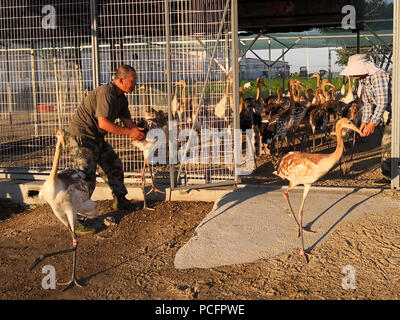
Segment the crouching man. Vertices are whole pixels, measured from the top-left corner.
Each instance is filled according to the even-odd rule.
[[[110,144],[105,141],[106,134],[126,135],[135,140],[144,140],[145,134],[133,123],[128,107],[128,101],[124,93],[131,93],[136,85],[137,74],[133,67],[121,64],[112,82],[102,85],[87,94],[73,116],[72,120],[66,130],[66,144],[75,167],[83,171],[86,175],[85,179],[88,183],[91,196],[96,186],[96,168],[100,175],[111,188],[114,199],[113,209],[134,210],[135,206],[126,199],[127,190],[124,184],[124,175],[122,162]],[[86,224],[78,223],[77,228],[77,234],[95,233],[95,229]],[[113,122],[118,118],[122,121],[123,126],[118,125]]]

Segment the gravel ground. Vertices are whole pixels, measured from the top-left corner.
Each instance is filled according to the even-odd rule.
[[[326,242],[313,250],[308,265],[298,255],[298,250],[293,250],[272,258],[251,263],[206,269],[175,270],[173,261],[177,250],[189,240],[197,226],[211,209],[214,203],[196,202],[151,202],[156,211],[139,210],[133,211],[113,211],[110,201],[98,201],[98,210],[101,216],[95,220],[102,228],[97,234],[80,237],[78,254],[77,277],[86,285],[82,288],[73,288],[63,293],[58,285],[56,290],[44,290],[40,284],[45,275],[41,273],[42,266],[49,264],[55,267],[57,279],[64,281],[69,280],[72,262],[71,254],[52,257],[43,262],[30,273],[27,269],[39,254],[68,248],[71,244],[70,234],[56,218],[48,205],[25,208],[5,200],[0,200],[0,299],[400,299],[400,237],[398,230],[400,223],[400,210],[372,214],[367,212],[361,217],[339,227]],[[388,188],[389,184],[383,181],[379,167],[380,151],[378,138],[374,136],[358,143],[359,150],[348,164],[349,169],[345,177],[338,166],[316,184],[321,185],[372,187]],[[271,175],[273,168],[268,159],[258,160],[259,167],[252,176],[242,178],[243,183],[288,184]],[[353,266],[355,271],[355,289],[343,289],[342,284],[343,277],[342,268],[348,265]],[[117,224],[107,227],[102,224],[103,218],[113,216]],[[399,192],[384,190],[384,196],[399,197]],[[321,147],[320,152],[330,152],[333,150]],[[139,208],[143,203],[137,202]]]
[[[314,249],[308,265],[299,257],[298,250],[293,250],[272,258],[251,263],[207,269],[176,270],[173,263],[176,252],[192,235],[196,227],[212,208],[212,203],[196,202],[162,202],[152,203],[156,211],[137,210],[133,212],[112,212],[111,201],[98,201],[99,216],[96,221],[101,222],[103,218],[111,216],[115,217],[116,225],[102,228],[97,234],[80,237],[77,265],[77,276],[86,286],[82,288],[75,287],[65,292],[61,292],[62,286],[57,286],[57,290],[44,290],[40,284],[44,276],[40,269],[45,265],[55,266],[57,280],[69,281],[72,261],[71,254],[52,257],[43,262],[30,273],[27,269],[37,256],[43,253],[69,248],[71,240],[66,228],[59,223],[48,205],[43,205],[23,211],[19,208],[5,201],[1,201],[1,208],[10,208],[7,214],[2,214],[0,224],[1,231],[0,238],[0,299],[400,299],[400,271],[398,267],[400,260],[399,210],[377,214],[368,214],[340,227],[327,242]],[[355,289],[342,289],[342,268],[348,264],[355,268]],[[385,196],[394,196],[388,191]]]

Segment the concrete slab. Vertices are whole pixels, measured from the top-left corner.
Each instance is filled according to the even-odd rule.
[[[223,195],[215,204],[213,209],[198,226],[193,236],[177,253],[175,259],[175,267],[179,269],[194,268],[208,268],[234,264],[249,263],[259,259],[271,257],[300,246],[300,240],[297,236],[297,227],[293,217],[287,210],[287,206],[279,186],[275,189],[259,187],[246,186]],[[342,223],[359,216],[364,213],[372,213],[399,208],[400,201],[382,195],[383,190],[373,189],[311,188],[304,207],[303,225],[317,233],[313,234],[305,233],[305,247],[311,249],[327,240],[330,234]],[[289,193],[293,209],[296,215],[301,202],[303,189],[297,188]]]
[[[20,203],[29,205],[34,204],[38,205],[46,203],[44,200],[39,199],[38,194],[42,185],[45,180],[37,180],[33,181],[10,179],[0,180],[0,198],[8,198]],[[152,193],[146,197],[146,199],[162,201],[203,201],[214,202],[221,198],[221,197],[235,188],[232,186],[222,187],[211,189],[174,190],[171,192],[169,188],[164,185],[156,185],[160,190],[165,191],[165,194],[156,193]],[[113,198],[110,187],[104,183],[97,183],[91,199],[95,201],[102,200],[109,200]],[[141,201],[143,200],[143,193],[141,188],[139,185],[129,184],[125,184],[128,191],[127,199]],[[146,190],[150,190],[150,180],[146,186]]]

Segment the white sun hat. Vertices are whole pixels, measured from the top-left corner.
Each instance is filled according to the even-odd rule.
[[[374,62],[369,61],[366,54],[356,54],[349,57],[348,64],[340,73],[341,76],[349,76],[364,75],[366,74],[371,75],[378,71],[382,70],[381,69],[375,66]]]

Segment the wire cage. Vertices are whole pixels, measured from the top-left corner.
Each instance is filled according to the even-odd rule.
[[[231,6],[233,2],[229,0],[151,0],[147,1],[135,0],[114,1],[102,0],[77,0],[53,1],[51,6],[42,0],[0,0],[2,13],[0,21],[0,150],[0,169],[4,172],[13,172],[25,174],[47,173],[51,166],[54,150],[56,130],[67,126],[75,110],[87,92],[99,85],[112,81],[115,72],[120,64],[132,65],[138,73],[138,87],[127,96],[132,119],[139,122],[147,119],[149,113],[163,114],[168,121],[169,145],[164,149],[166,162],[154,164],[160,176],[169,177],[173,185],[200,184],[210,184],[235,180],[233,131],[235,110],[232,92],[232,39]],[[132,146],[129,138],[110,134],[107,138],[122,160],[126,178],[138,179],[143,166],[143,154]],[[60,167],[68,167],[72,161],[65,152]]]

